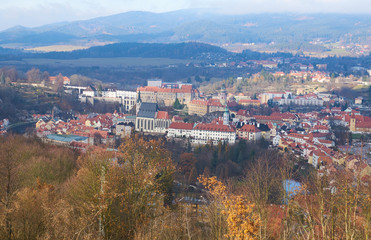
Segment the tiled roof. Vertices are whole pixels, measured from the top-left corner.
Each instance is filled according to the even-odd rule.
[[[192,130],[193,128],[193,124],[189,123],[178,122],[174,122],[170,124],[169,128],[174,129]]]
[[[157,115],[157,119],[170,119],[169,116],[168,112],[164,111],[158,111]]]
[[[210,123],[199,123],[193,128],[196,130],[212,131],[225,132],[235,132],[235,131],[230,125],[226,125]]]
[[[240,132],[262,132],[254,125],[245,124],[240,130]]]
[[[145,102],[141,104],[138,114],[138,117],[149,118],[155,118],[157,110],[157,104],[155,103],[149,103]]]
[[[191,93],[192,91],[192,86],[189,87],[185,85],[183,85],[181,89],[177,88],[163,88],[148,86],[138,88],[138,91],[143,92],[159,92],[176,93]]]

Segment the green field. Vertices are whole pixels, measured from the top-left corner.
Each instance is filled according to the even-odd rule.
[[[163,66],[181,64],[185,64],[191,61],[189,60],[180,59],[160,58],[128,58],[122,57],[124,58],[86,58],[66,60],[56,59],[51,59],[37,58],[23,59],[21,63],[31,65],[46,65],[51,66],[86,67],[95,67],[93,66],[102,67],[129,67],[134,66],[132,67],[139,66]],[[17,61],[12,61],[13,64]]]

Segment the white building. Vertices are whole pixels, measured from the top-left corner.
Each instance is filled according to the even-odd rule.
[[[172,122],[169,127],[167,136],[169,137],[176,138],[190,138],[192,135],[193,124],[189,123],[177,122]]]
[[[309,106],[323,106],[324,101],[320,99],[308,98],[310,99],[302,98],[297,98],[293,99],[281,99],[277,102],[281,105],[292,105]]]
[[[116,96],[122,99],[122,104],[123,106],[125,111],[129,111],[133,108],[136,103],[137,96],[137,92],[133,91],[116,90]]]
[[[230,125],[224,125],[222,121],[214,121],[211,123],[199,123],[194,126],[191,136],[192,136],[192,143],[197,144],[206,144],[210,142],[214,144],[216,144],[220,141],[225,142],[229,144],[234,144],[236,140],[236,132],[234,127]]]

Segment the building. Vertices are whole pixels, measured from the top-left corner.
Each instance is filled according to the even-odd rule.
[[[122,103],[123,107],[126,112],[130,111],[135,106],[137,98],[137,92],[133,91],[116,90],[118,91],[116,91],[117,97],[118,97],[122,99]]]
[[[166,133],[171,123],[171,119],[169,115],[166,111],[159,111],[158,109],[158,105],[155,103],[151,103],[143,102],[142,104],[141,102],[139,109],[136,119],[135,129],[136,131],[154,133]]]
[[[62,77],[63,79],[63,85],[70,85],[70,79],[68,77],[64,76]],[[57,77],[59,76],[50,76],[49,79],[50,83],[54,85],[55,83],[56,85]]]
[[[189,123],[179,122],[172,122],[169,127],[167,136],[173,138],[190,138],[192,134],[193,124]]]
[[[222,121],[218,120],[215,120],[211,123],[199,123],[194,126],[192,133],[192,137],[191,142],[195,144],[205,144],[210,143],[217,144],[219,141],[228,143],[229,144],[234,144],[236,139],[236,132],[234,127],[228,124],[229,125],[224,125]]]
[[[168,112],[164,111],[159,111],[156,113],[155,122],[155,127],[154,131],[160,133],[166,133],[171,123],[171,120],[169,116]]]
[[[196,99],[188,103],[188,114],[190,115],[194,115],[203,116],[208,113],[220,111],[224,111],[225,105],[222,105],[219,99],[200,100],[196,100]]]
[[[177,98],[181,104],[187,104],[194,99],[196,91],[192,88],[192,85],[182,85],[178,88],[166,88],[155,86],[147,86],[138,88],[137,91],[141,93],[142,101],[156,103],[160,105],[168,106],[172,106]]]
[[[194,115],[203,116],[208,113],[208,102],[204,100],[197,100],[195,99],[188,103],[187,108],[188,106],[188,114],[190,115]]]
[[[238,132],[238,136],[240,139],[244,139],[250,141],[257,141],[261,139],[262,138],[261,131],[254,125],[245,124]]]
[[[152,103],[144,102],[140,104],[140,108],[138,109],[138,113],[136,119],[135,130],[141,132],[154,132],[155,126],[155,120],[158,109],[158,107],[156,103]]]
[[[260,100],[248,99],[242,99],[238,101],[239,106],[240,105],[247,106],[251,105],[254,106],[260,106],[261,104]]]
[[[356,117],[353,115],[350,119],[349,128],[351,132],[359,132],[370,133],[371,131],[371,121],[357,121]]]

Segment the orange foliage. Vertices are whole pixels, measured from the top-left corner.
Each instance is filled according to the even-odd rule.
[[[254,204],[248,202],[240,195],[227,194],[225,185],[214,177],[207,177],[201,176],[197,179],[210,191],[210,194],[214,197],[220,199],[226,210],[221,213],[227,216],[228,233],[227,231],[226,237],[231,239],[242,240],[250,240],[257,239],[260,221],[259,217],[254,211]]]

